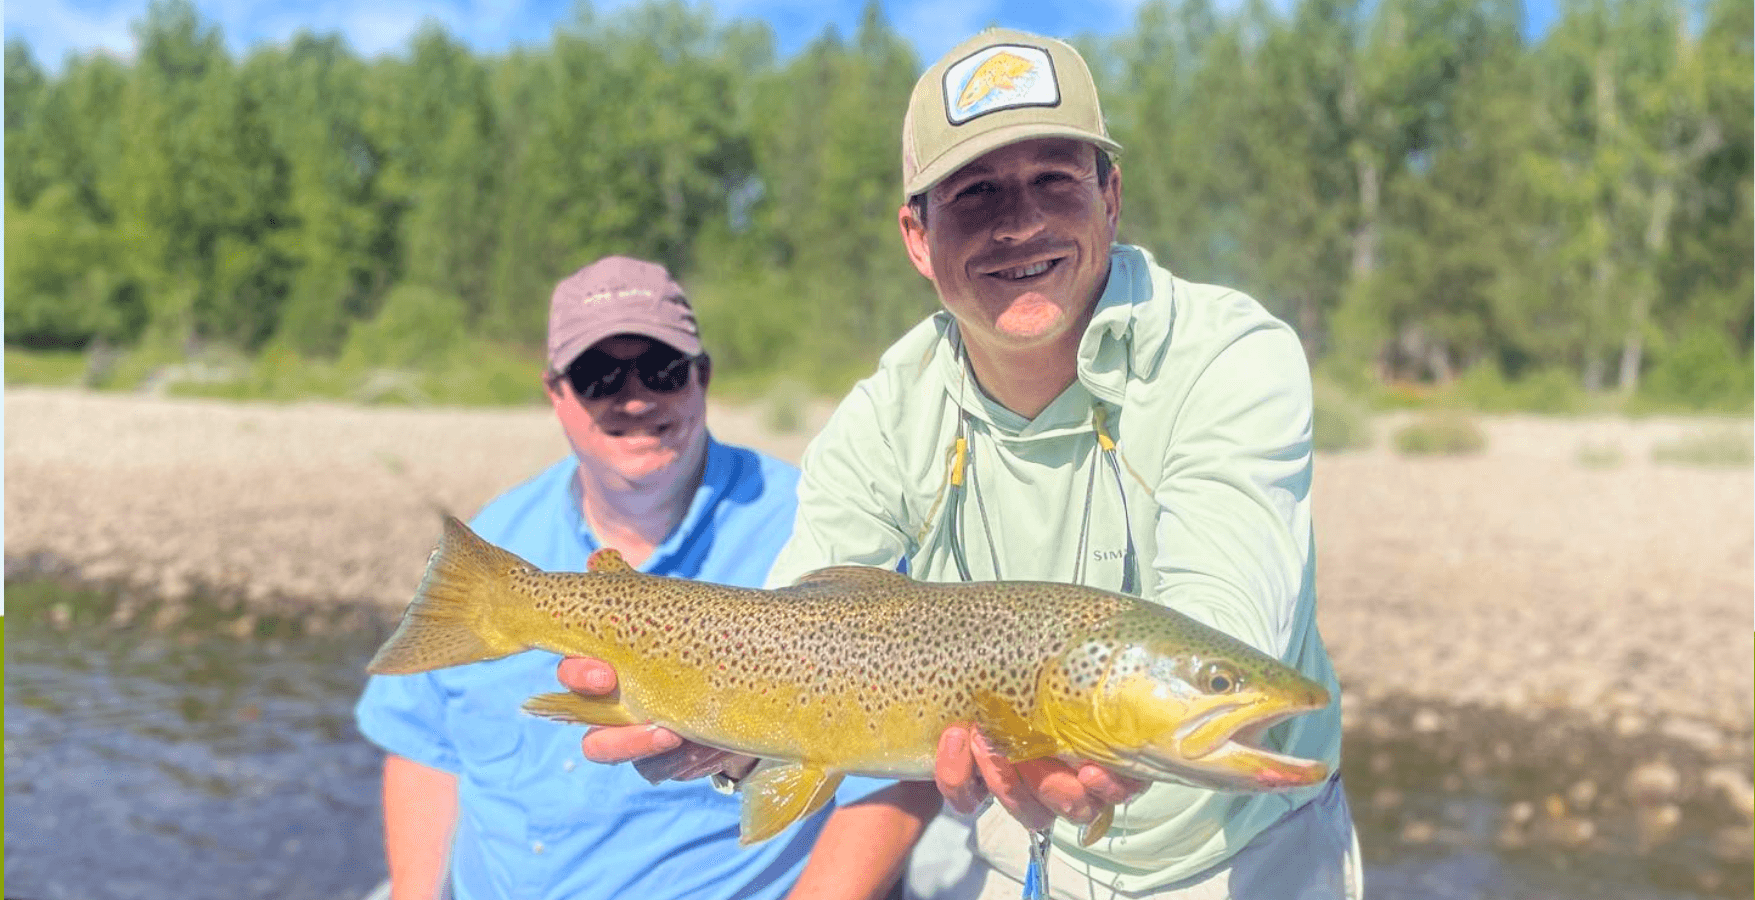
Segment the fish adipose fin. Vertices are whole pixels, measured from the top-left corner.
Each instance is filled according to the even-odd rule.
[[[428,564],[428,568],[398,628],[368,664],[367,671],[374,674],[408,674],[506,656],[528,648],[524,643],[503,634],[496,621],[496,608],[502,605],[516,606],[521,601],[506,588],[508,571],[537,571],[520,558],[481,539],[455,517],[446,516],[444,533]]]
[[[550,719],[575,724],[614,726],[645,724],[645,720],[638,718],[617,697],[589,697],[571,692],[543,693],[529,698],[523,705],[524,712]]]
[[[738,784],[738,792],[742,795],[740,844],[746,846],[768,840],[793,823],[814,813],[828,801],[844,777],[841,773],[829,773],[821,768],[801,763],[777,763],[765,761]]]

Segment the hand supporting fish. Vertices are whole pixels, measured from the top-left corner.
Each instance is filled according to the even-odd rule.
[[[1277,754],[1253,743],[1269,724],[1328,704],[1327,691],[1276,660],[1174,611],[1122,595],[1075,586],[1034,582],[927,584],[887,570],[851,566],[821,570],[775,592],[640,575],[610,549],[593,555],[587,573],[544,573],[448,518],[444,535],[402,623],[367,667],[376,674],[411,673],[494,658],[533,648],[605,660],[620,677],[615,693],[595,698],[565,691],[533,697],[525,710],[559,720],[601,725],[658,724],[693,742],[763,760],[742,782],[744,844],[765,840],[823,805],[847,773],[921,781],[933,778],[935,753],[947,726],[971,721],[1008,761],[1089,760],[1127,776],[1239,791],[1278,791],[1314,784],[1329,774],[1325,763]],[[1083,832],[1087,844],[1107,830],[1112,810],[1104,809]]]
[[[1083,825],[1094,820],[1103,807],[1121,805],[1144,790],[1148,782],[1121,776],[1088,762],[1074,767],[1055,758],[1012,763],[980,738],[973,724],[959,723],[948,726],[939,738],[933,777],[940,794],[951,807],[962,813],[973,813],[990,795],[1031,831],[1049,828],[1056,817]],[[645,760],[664,759],[663,777],[686,781],[723,771],[734,780],[747,776],[757,759],[688,742],[674,732],[655,725],[593,726],[581,740],[584,757],[600,764],[632,763],[638,768],[652,766]],[[617,689],[614,668],[599,659],[575,657],[563,659],[557,667],[557,680],[574,692],[589,695],[609,695]],[[676,753],[686,753],[692,764],[684,768],[670,767]],[[642,768],[650,780],[654,773]]]

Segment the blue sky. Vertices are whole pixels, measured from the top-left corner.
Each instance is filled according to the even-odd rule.
[[[479,51],[497,51],[513,44],[543,44],[554,26],[572,18],[573,0],[352,0],[194,0],[207,21],[219,25],[234,54],[262,42],[283,42],[299,29],[343,33],[355,51],[367,56],[400,52],[424,19],[435,18],[452,34]],[[1052,35],[1068,36],[1084,32],[1113,35],[1128,28],[1140,0],[882,0],[889,23],[912,42],[924,65],[985,24],[1001,24]],[[147,0],[17,0],[4,6],[5,37],[27,41],[40,65],[56,71],[65,53],[104,49],[127,56],[133,47],[131,24],[143,17]],[[783,56],[797,50],[832,24],[845,36],[854,31],[865,0],[719,0],[712,7],[722,19],[759,18],[771,24]],[[1531,11],[1530,33],[1541,33],[1554,16],[1556,0],[1525,0]],[[601,0],[593,5],[601,15],[634,0]]]

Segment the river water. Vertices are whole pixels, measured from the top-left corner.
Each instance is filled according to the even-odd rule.
[[[363,680],[363,666],[391,623],[356,612],[261,618],[215,602],[131,609],[108,593],[67,589],[39,579],[7,583],[5,643],[5,895],[20,900],[338,900],[360,897],[383,878],[377,752],[354,731],[350,709]],[[1701,835],[1667,856],[1622,852],[1612,823],[1578,846],[1503,838],[1508,807],[1533,778],[1575,784],[1578,772],[1532,773],[1527,762],[1490,766],[1454,750],[1476,742],[1440,733],[1409,737],[1349,731],[1346,775],[1365,850],[1367,895],[1375,900],[1686,900],[1749,895],[1749,864],[1715,860]],[[1503,733],[1517,726],[1484,714],[1450,716],[1470,734]]]

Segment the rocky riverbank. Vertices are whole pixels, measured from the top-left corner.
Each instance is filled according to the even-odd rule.
[[[1371,450],[1321,456],[1315,481],[1322,628],[1345,687],[1352,782],[1361,816],[1385,814],[1402,841],[1441,840],[1448,831],[1442,802],[1428,814],[1367,747],[1398,741],[1434,754],[1433,778],[1501,779],[1509,792],[1489,831],[1505,848],[1674,845],[1673,817],[1703,824],[1696,850],[1731,867],[1730,885],[1748,880],[1755,570],[1755,474],[1748,468],[1700,468],[1652,462],[1652,447],[1720,424],[1672,420],[1552,420],[1514,417],[1485,420],[1487,451],[1464,457],[1408,458],[1379,438]],[[117,620],[176,621],[181,598],[208,593],[238,611],[244,628],[258,614],[326,621],[344,610],[398,610],[412,592],[438,530],[434,509],[464,514],[568,451],[548,410],[452,410],[231,404],[40,389],[8,389],[5,401],[5,549],[8,577],[34,572],[125,586]],[[759,410],[716,408],[715,434],[795,460],[823,412],[813,409],[797,434],[774,434]],[[1561,754],[1549,769],[1582,773],[1556,782],[1504,775],[1538,754]]]

